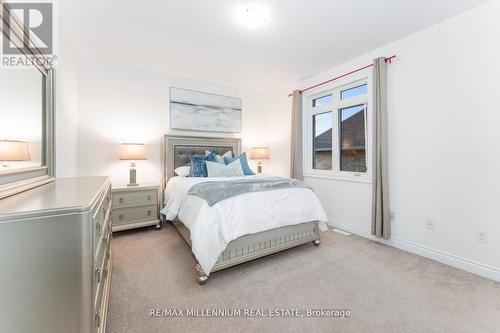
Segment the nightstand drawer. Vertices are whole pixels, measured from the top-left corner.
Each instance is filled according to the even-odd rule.
[[[158,218],[158,207],[155,203],[154,205],[139,206],[133,207],[120,208],[114,209],[113,214],[113,225],[117,225],[124,224],[132,222],[144,221],[149,220],[154,220]]]
[[[136,190],[134,191],[116,191],[113,196],[113,207],[117,208],[137,205],[150,204],[157,204],[158,196],[158,190]]]

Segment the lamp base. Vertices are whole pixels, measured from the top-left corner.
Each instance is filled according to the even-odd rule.
[[[140,185],[136,182],[136,170],[135,166],[136,166],[134,162],[131,163],[129,178],[129,184],[127,184],[127,187],[132,187]]]
[[[262,173],[263,169],[263,165],[262,161],[259,161],[257,165],[257,171],[258,173]]]

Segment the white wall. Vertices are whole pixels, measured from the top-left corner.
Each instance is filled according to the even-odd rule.
[[[78,176],[110,175],[114,184],[127,184],[128,180],[129,161],[118,161],[118,150],[121,142],[142,142],[146,144],[148,160],[137,162],[139,183],[161,183],[161,162],[160,147],[163,134],[201,135],[194,132],[169,130],[169,88],[173,86],[239,97],[243,98],[243,150],[247,150],[251,145],[268,144],[270,128],[266,118],[272,110],[269,96],[258,95],[206,82],[174,77],[123,67],[93,62],[82,62],[80,69],[80,91],[79,102],[80,110],[78,134]],[[212,133],[206,131],[205,136],[235,136],[234,134]]]
[[[374,57],[396,54],[397,58],[388,70],[390,158],[389,162],[391,210],[396,213],[391,244],[494,279],[500,280],[500,191],[500,156],[498,147],[500,140],[500,112],[498,106],[500,67],[500,45],[497,40],[500,29],[500,1],[494,1],[352,60],[300,83],[299,87],[305,87],[370,63]],[[332,224],[370,238],[371,184],[366,184],[307,177],[306,181],[314,187],[324,205]],[[279,133],[290,133],[286,123],[279,125],[287,110],[283,109],[273,121]],[[480,228],[488,232],[489,241],[486,245],[477,241]],[[437,224],[434,231],[426,230],[426,221],[430,217]],[[288,167],[287,157],[279,161]],[[290,149],[284,144],[281,149]]]
[[[59,19],[57,31],[57,48],[56,50],[58,59],[56,63],[56,167],[56,177],[71,177],[77,176],[77,142],[78,120],[78,101],[79,91],[78,80],[78,60],[70,40],[65,31],[62,23]]]

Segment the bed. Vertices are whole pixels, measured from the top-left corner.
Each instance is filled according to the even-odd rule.
[[[240,154],[241,141],[236,138],[220,138],[164,135],[162,153],[164,178],[162,182],[162,218],[171,222],[190,247],[197,261],[196,272],[198,284],[205,284],[211,273],[304,244],[311,242],[316,246],[320,246],[320,229],[326,229],[326,215],[314,192],[307,188],[251,193],[222,201],[211,207],[201,198],[187,194],[190,187],[197,183],[209,181],[223,181],[223,179],[192,177],[174,177],[174,169],[180,166],[188,165],[192,155],[204,155],[207,149],[221,155],[230,150],[235,156]],[[289,201],[306,203],[299,209],[294,210],[297,204],[291,206]],[[258,212],[246,210],[257,206],[262,207]],[[246,177],[263,177],[258,175]],[[255,218],[252,214],[259,214]]]

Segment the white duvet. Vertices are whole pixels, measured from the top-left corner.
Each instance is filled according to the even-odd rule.
[[[244,235],[256,233],[288,225],[293,225],[316,220],[320,222],[320,229],[325,232],[327,216],[319,200],[313,191],[307,188],[293,188],[247,193],[221,201],[210,207],[206,201],[199,197],[187,194],[190,188],[195,184],[208,181],[221,181],[252,177],[266,177],[263,175],[235,177],[213,177],[209,178],[197,177],[173,177],[168,181],[165,191],[165,206],[160,212],[165,215],[167,220],[174,220],[177,216],[191,232],[192,251],[204,272],[208,275],[222,252],[230,242]]]

